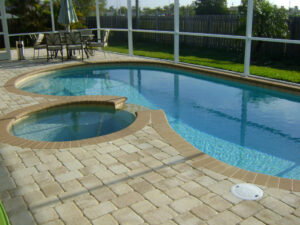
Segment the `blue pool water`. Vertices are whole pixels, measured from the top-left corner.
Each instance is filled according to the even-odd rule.
[[[71,141],[95,137],[112,133],[125,128],[131,124],[135,119],[134,115],[126,111],[116,111],[111,107],[106,107],[97,105],[83,104],[75,105],[62,106],[36,112],[29,115],[12,126],[11,133],[16,136],[32,140],[41,141],[59,142],[64,141]]]
[[[235,166],[255,172],[289,178],[300,179],[300,97],[230,81],[213,78],[203,75],[197,75],[179,70],[153,67],[149,66],[124,66],[120,65],[108,66],[93,66],[73,68],[52,72],[47,75],[21,85],[22,90],[41,94],[74,96],[83,95],[115,95],[128,97],[128,102],[145,106],[152,109],[164,109],[171,126],[184,138],[198,148],[213,157]]]

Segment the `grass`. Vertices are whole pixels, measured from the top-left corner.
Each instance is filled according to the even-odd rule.
[[[243,61],[243,53],[239,54],[222,51],[213,50],[209,49],[197,49],[184,47],[180,47],[180,61],[187,63],[205,66],[227,70],[238,72],[243,72],[244,68]],[[296,64],[297,65],[290,65],[289,66],[290,62],[274,62],[266,64],[262,59],[261,61],[257,60],[256,65],[251,65],[250,70],[251,74],[275,79],[288,81],[296,83],[300,83],[300,66]],[[143,43],[134,43],[134,55],[144,56],[149,57],[170,60],[174,60],[173,51],[173,46],[163,45],[159,44]],[[128,53],[127,43],[120,44],[118,43],[110,43],[110,46],[106,47],[105,50],[114,51],[112,52]]]

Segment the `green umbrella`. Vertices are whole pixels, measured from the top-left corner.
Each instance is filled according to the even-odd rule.
[[[72,0],[61,0],[61,5],[59,14],[58,18],[58,22],[61,24],[66,25],[68,32],[70,29],[70,25],[73,23],[79,22],[78,21],[72,2]]]

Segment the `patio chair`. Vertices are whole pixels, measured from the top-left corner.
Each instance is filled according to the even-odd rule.
[[[103,41],[100,40],[102,39],[91,40],[87,41],[86,47],[88,52],[89,52],[90,55],[94,55],[95,51],[95,49],[99,48],[103,48],[103,47],[107,46],[108,39],[110,31],[108,29],[105,33]],[[105,52],[102,49],[103,53]]]
[[[67,50],[68,58],[71,58],[73,52],[77,51],[75,50],[81,51],[82,58],[82,62],[83,60],[84,44],[81,37],[81,33],[79,32],[72,32],[70,33],[65,33],[66,45]],[[88,58],[88,53],[87,56]]]
[[[38,35],[35,42],[33,46],[34,50],[34,54],[33,57],[35,60],[35,52],[37,49],[38,53],[38,59],[39,57],[39,50],[44,49],[48,48],[47,47],[45,43],[44,34],[38,34]]]
[[[82,30],[80,31],[81,35],[82,38],[85,39],[87,40],[85,41],[92,40],[94,36],[93,31],[88,29],[89,30]]]
[[[45,34],[46,41],[47,55],[47,60],[48,62],[51,57],[51,59],[55,57],[56,58],[58,54],[58,50],[59,51],[61,52],[62,60],[63,62],[63,46],[61,40],[60,34],[58,33],[52,33],[50,34]]]
[[[61,41],[64,46],[66,43],[66,35],[64,34],[69,33],[68,31],[64,30],[59,30],[58,32],[60,35]]]

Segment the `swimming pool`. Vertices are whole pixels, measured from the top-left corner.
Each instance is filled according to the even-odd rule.
[[[36,141],[61,142],[79,140],[95,137],[106,135],[123,129],[130,125],[135,120],[135,116],[130,112],[122,110],[116,110],[111,106],[104,106],[93,104],[78,104],[74,103],[71,104],[53,107],[49,109],[46,109],[29,114],[20,119],[11,127],[10,131],[14,136]]]
[[[72,68],[59,70],[21,84],[20,88],[25,91],[41,94],[65,96],[92,95],[109,95],[126,96],[129,103],[139,104],[152,109],[164,109],[170,124],[180,135],[199,149],[213,157],[235,166],[252,171],[287,178],[300,179],[300,97],[284,93],[243,84],[231,81],[219,79],[175,69],[147,66],[117,65],[97,66],[92,66]]]

